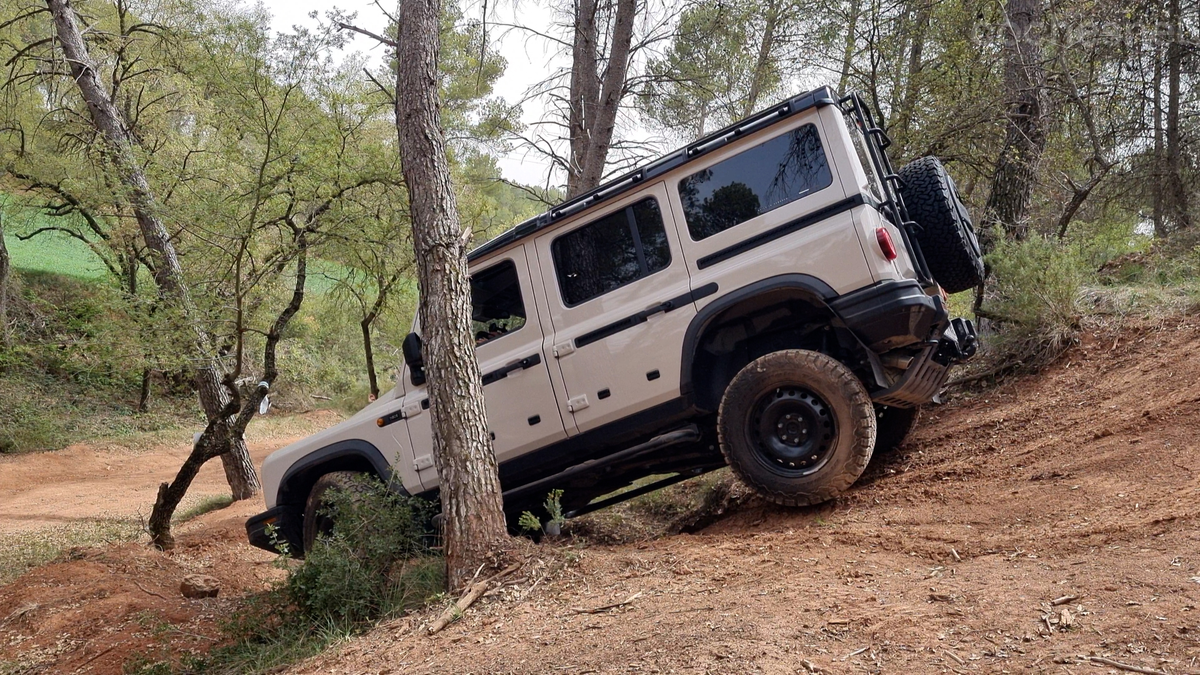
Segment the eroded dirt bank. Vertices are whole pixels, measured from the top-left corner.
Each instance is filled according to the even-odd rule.
[[[1200,672],[1200,368],[1198,323],[1189,320],[1085,336],[1084,342],[1041,378],[1022,378],[976,396],[964,396],[933,411],[909,445],[889,457],[878,458],[852,493],[821,509],[786,510],[759,506],[744,510],[697,535],[683,535],[631,546],[582,548],[577,562],[555,580],[530,590],[518,584],[434,638],[424,636],[416,622],[375,632],[296,670],[303,673],[804,672],[814,667],[828,672],[1104,672],[1112,667],[1078,657],[1094,656],[1171,673]],[[637,595],[630,604],[601,614],[578,613]]]

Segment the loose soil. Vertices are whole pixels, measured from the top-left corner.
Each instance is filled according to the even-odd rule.
[[[824,672],[938,673],[943,672],[1119,672],[1089,656],[1165,673],[1200,673],[1200,374],[1200,321],[1188,317],[1113,331],[1097,327],[1045,374],[1009,379],[994,388],[957,394],[945,405],[932,408],[904,448],[875,460],[851,492],[820,508],[782,509],[750,500],[699,533],[612,546],[569,541],[545,554],[561,570],[550,576],[521,572],[435,637],[423,631],[441,607],[395,621],[294,668],[297,673]],[[102,549],[31,572],[0,592],[0,662],[32,646],[60,652],[43,662],[50,672],[119,672],[120,661],[98,653],[113,642],[84,621],[129,626],[132,606],[148,607],[179,630],[212,637],[211,620],[229,599],[186,601],[177,596],[178,575],[194,567],[228,581],[231,596],[261,587],[277,571],[241,540],[240,515],[218,512],[200,518],[179,553],[157,554],[135,545]],[[187,649],[212,641],[171,636]],[[171,600],[159,600],[131,585],[134,580]],[[99,611],[107,593],[126,600]],[[116,639],[139,640],[128,626]]]

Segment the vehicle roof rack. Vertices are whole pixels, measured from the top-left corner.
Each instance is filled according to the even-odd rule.
[[[811,108],[837,104],[837,94],[830,87],[822,87],[781,102],[701,138],[688,145],[551,208],[546,212],[519,224],[483,244],[468,254],[468,261],[473,261],[506,247],[565,218],[599,203],[605,202],[629,191],[652,179],[684,165],[750,133],[767,128]]]

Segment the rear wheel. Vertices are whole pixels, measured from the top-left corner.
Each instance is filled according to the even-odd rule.
[[[900,408],[885,406],[876,406],[876,423],[877,427],[876,440],[873,454],[877,456],[881,454],[889,453],[900,447],[915,426],[919,418],[919,408]]]
[[[783,350],[756,359],[739,372],[725,391],[717,418],[721,449],[734,472],[746,483],[773,503],[794,506],[825,502],[849,488],[862,473],[870,459],[875,440],[875,417],[872,403],[862,384],[847,367],[825,354],[806,350]]]
[[[978,287],[984,279],[984,267],[980,246],[969,215],[959,196],[953,180],[936,157],[928,156],[912,161],[898,171],[902,184],[900,193],[909,216],[921,228],[916,237],[934,280],[950,294]]]
[[[303,546],[306,553],[310,551],[319,536],[332,534],[335,525],[335,518],[329,511],[329,491],[335,489],[354,492],[358,483],[356,479],[364,474],[351,471],[340,471],[322,475],[312,487],[306,501],[303,524]]]

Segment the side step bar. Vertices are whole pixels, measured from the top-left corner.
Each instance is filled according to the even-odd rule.
[[[644,454],[675,445],[698,442],[702,434],[696,425],[690,424],[682,428],[662,434],[640,444],[599,459],[591,460],[569,468],[561,472],[539,480],[504,492],[503,497],[505,503],[538,494],[543,494],[583,474],[591,474],[606,467],[630,460]]]

